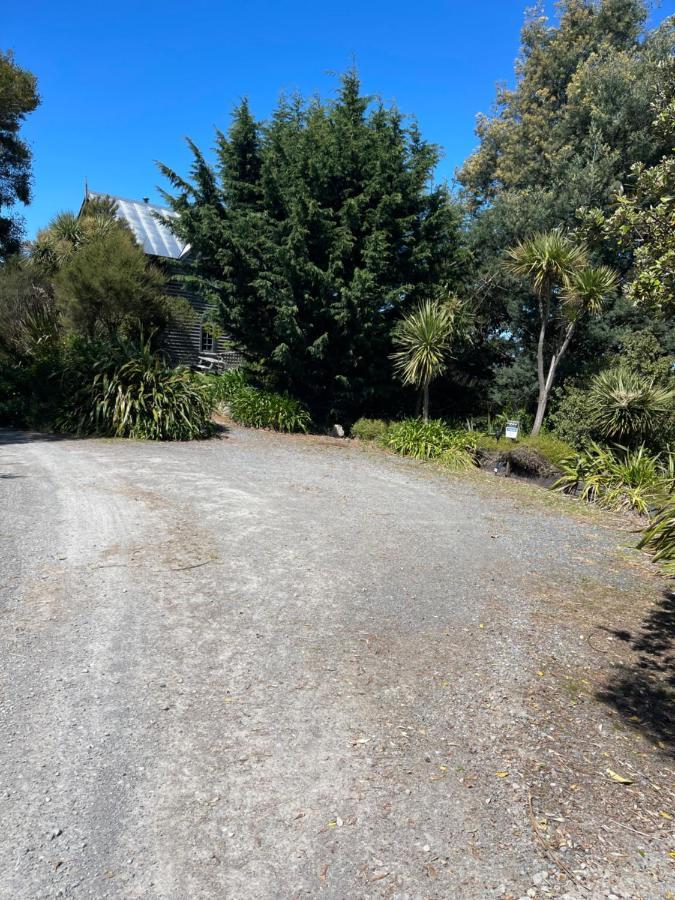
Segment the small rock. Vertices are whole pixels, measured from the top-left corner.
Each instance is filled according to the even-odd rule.
[[[345,434],[343,427],[339,424],[334,424],[331,432],[332,436],[339,438],[344,438]]]
[[[544,883],[548,878],[548,873],[545,869],[535,874],[532,878],[533,884],[538,886]]]
[[[53,840],[58,837],[63,833],[61,828],[57,828],[52,831],[50,836],[50,840]]]

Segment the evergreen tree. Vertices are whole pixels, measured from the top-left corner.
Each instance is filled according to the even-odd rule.
[[[19,249],[22,230],[20,221],[8,211],[18,202],[25,204],[30,202],[31,172],[31,152],[28,144],[19,137],[19,130],[26,116],[37,108],[39,100],[35,75],[17,65],[11,52],[0,52],[0,261]]]
[[[352,71],[343,76],[336,100],[326,103],[318,99],[282,98],[269,122],[256,123],[245,101],[235,109],[228,134],[217,133],[215,165],[211,167],[193,144],[193,166],[188,181],[161,165],[176,192],[165,196],[180,215],[174,227],[191,245],[200,288],[217,303],[223,323],[263,379],[302,398],[319,414],[355,415],[380,401],[393,382],[389,356],[393,322],[444,283],[450,287],[459,280],[461,258],[459,216],[444,187],[429,186],[438,157],[438,149],[423,140],[415,124],[407,122],[399,112],[361,94],[358,76]]]
[[[525,22],[514,88],[499,88],[493,116],[479,116],[477,131],[480,144],[458,173],[469,215],[469,243],[476,266],[474,293],[481,306],[477,324],[482,325],[482,338],[475,345],[482,350],[487,375],[481,392],[499,404],[533,405],[537,397],[536,354],[539,333],[537,307],[502,265],[505,249],[539,232],[562,226],[573,230],[579,226],[579,208],[594,207],[605,213],[611,209],[617,188],[629,179],[632,164],[654,165],[668,149],[664,136],[652,127],[653,105],[659,94],[664,63],[675,51],[675,18],[666,19],[659,28],[645,32],[647,7],[643,0],[564,0],[558,5],[559,21],[553,25],[538,8]],[[619,295],[600,319],[589,321],[561,364],[559,377],[596,371],[609,351],[619,346],[627,331],[662,328]],[[595,259],[626,271],[629,261],[626,255],[619,258],[597,245]]]

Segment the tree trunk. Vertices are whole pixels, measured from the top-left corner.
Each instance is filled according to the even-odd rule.
[[[429,419],[429,384],[425,384],[423,390],[423,419],[426,424]]]
[[[541,376],[539,380],[539,395],[537,409],[531,434],[534,436],[538,435],[541,429],[545,415],[549,396],[554,383],[556,371],[561,358],[567,350],[576,326],[576,320],[572,320],[567,326],[564,338],[560,346],[552,355],[547,376],[543,379],[543,346],[540,339],[538,350],[538,373],[541,368]],[[541,367],[540,364],[540,348],[541,346]]]
[[[537,348],[537,371],[539,391],[537,410],[531,434],[534,436],[538,435],[543,423],[547,402],[546,381],[544,373],[544,359],[546,332],[550,303],[550,287],[545,284],[539,297],[539,304],[540,326]]]

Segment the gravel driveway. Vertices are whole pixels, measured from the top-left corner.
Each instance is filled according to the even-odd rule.
[[[53,440],[0,431],[0,729],[0,897],[7,900],[43,898],[306,898],[665,897],[673,886],[672,775],[666,739],[595,695],[620,671],[631,676],[631,643],[607,627],[622,625],[624,608],[638,619],[655,605],[664,587],[633,547],[635,536],[567,505],[536,500],[532,491],[485,476],[453,477],[346,442],[286,437],[237,429],[205,443],[169,445],[99,440]],[[605,773],[609,767],[633,783],[618,784]]]

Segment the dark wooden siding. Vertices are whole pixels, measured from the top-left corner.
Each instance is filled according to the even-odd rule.
[[[208,307],[207,301],[183,282],[170,278],[165,287],[167,294],[187,301],[195,314],[180,324],[175,324],[166,329],[163,336],[163,348],[174,365],[182,364],[196,367],[200,355],[204,355],[201,350],[202,322]],[[231,341],[225,336],[220,336],[217,341],[212,355],[216,355],[223,358],[228,368],[235,368],[243,363],[243,356],[236,350],[232,349]]]

